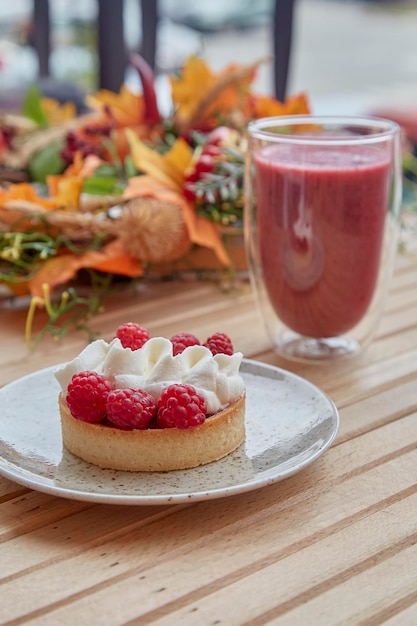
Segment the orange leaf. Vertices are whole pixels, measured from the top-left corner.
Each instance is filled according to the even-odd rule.
[[[245,112],[252,117],[257,119],[265,117],[302,114],[308,114],[310,111],[308,100],[304,94],[300,94],[289,98],[283,103],[280,102],[269,96],[263,96],[253,95],[249,102],[250,110]]]
[[[59,206],[73,209],[78,207],[80,192],[81,194],[83,180],[94,173],[95,171],[103,162],[100,158],[95,155],[89,155],[83,160],[80,153],[76,152],[74,162],[63,174],[47,176],[46,180],[49,193],[54,199]]]
[[[65,123],[65,122],[75,118],[77,113],[75,103],[68,101],[61,105],[57,100],[44,97],[41,100],[41,106],[47,118],[50,125],[59,125]]]
[[[142,276],[144,272],[138,260],[133,258],[128,254],[126,252],[120,242],[116,240],[106,245],[102,250],[102,257],[92,264],[90,268],[99,271],[130,277],[135,277]]]
[[[17,297],[29,295],[30,291],[28,281],[16,282],[0,281],[0,285],[2,285],[12,294]]]
[[[289,97],[285,102],[286,110],[285,114],[288,115],[308,114],[310,111],[309,103],[306,94],[300,94],[295,96]]]
[[[93,109],[101,112],[106,105],[110,107],[117,127],[130,127],[140,125],[144,119],[144,105],[142,96],[134,94],[126,85],[122,85],[119,94],[106,90],[102,90],[92,95],[88,96],[86,100],[88,105]]]
[[[191,56],[186,61],[182,69],[181,77],[170,76],[172,97],[175,108],[179,110],[181,118],[187,119],[191,117],[196,109],[202,95],[212,86],[215,81],[215,77],[205,62],[200,58],[196,56]]]
[[[138,261],[132,259],[123,249],[118,242],[112,242],[106,246],[100,251],[91,251],[82,255],[66,254],[50,259],[43,264],[38,272],[30,281],[30,291],[33,296],[43,297],[42,284],[48,284],[52,290],[56,286],[67,282],[76,276],[77,272],[83,268],[87,268],[131,277],[135,277],[143,275],[143,270]]]
[[[217,225],[203,217],[197,215],[193,206],[184,197],[180,192],[166,186],[161,182],[149,176],[144,175],[137,177],[133,177],[128,181],[128,185],[123,195],[124,199],[129,199],[137,197],[153,197],[163,201],[175,204],[181,207],[190,240],[195,244],[211,249],[216,255],[220,262],[225,266],[230,265],[230,260],[221,237],[220,231]]]
[[[128,140],[126,136],[126,128],[115,128],[112,137],[115,144],[116,150],[119,157],[122,161],[130,154],[130,146]],[[147,138],[150,133],[150,128],[147,126],[142,124],[130,126],[130,130],[137,136],[142,139]]]
[[[52,200],[38,196],[33,186],[28,183],[19,183],[12,185],[6,189],[0,189],[0,205],[1,205],[12,200],[21,200],[33,203],[43,207],[43,208],[50,209],[56,208],[56,203]]]
[[[230,260],[221,238],[219,227],[214,223],[202,216],[197,215],[192,205],[184,199],[182,205],[184,218],[190,239],[195,244],[211,249],[216,255],[221,264],[225,266],[230,265]]]
[[[75,175],[79,175],[83,179],[84,179],[94,174],[95,170],[105,162],[96,155],[92,154],[84,158],[82,157],[80,152],[77,151],[75,160],[73,165],[67,168],[65,174],[69,176]]]
[[[77,209],[82,188],[82,179],[78,176],[73,176],[71,177],[62,177],[57,183],[57,193],[55,197],[55,200],[60,206],[70,210],[77,210]]]
[[[185,63],[180,77],[171,77],[172,96],[175,108],[175,115],[178,125],[183,128],[196,127],[212,127],[218,124],[218,119],[224,118],[243,107],[250,93],[250,86],[255,74],[257,64],[250,66],[230,65],[217,75],[212,72],[204,61],[200,58],[192,56]]]

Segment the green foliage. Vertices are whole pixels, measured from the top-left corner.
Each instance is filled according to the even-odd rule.
[[[37,84],[32,84],[25,92],[22,103],[22,114],[32,120],[42,128],[47,128],[49,124],[47,117],[42,107],[41,102],[42,95]]]
[[[45,183],[47,175],[54,175],[62,173],[64,171],[65,165],[60,155],[61,150],[64,146],[64,142],[60,141],[50,144],[41,150],[35,153],[30,162],[28,167],[32,182]]]
[[[91,282],[88,297],[82,297],[75,288],[70,287],[62,293],[60,300],[52,301],[50,297],[49,289],[44,289],[44,298],[32,298],[26,322],[26,342],[29,348],[34,349],[41,341],[46,334],[50,334],[57,341],[66,336],[71,329],[87,333],[88,341],[92,341],[96,337],[89,325],[89,320],[103,310],[103,299],[108,292],[113,278],[112,274],[102,274],[91,270],[89,271]],[[34,338],[33,334],[33,323],[36,310],[39,305],[45,310],[48,316],[47,322]]]
[[[98,176],[94,175],[85,179],[82,190],[85,193],[96,195],[117,195],[122,194],[124,188],[118,177],[102,176]]]

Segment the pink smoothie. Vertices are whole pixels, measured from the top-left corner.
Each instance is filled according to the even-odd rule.
[[[260,244],[260,257],[269,298],[279,318],[291,329],[303,335],[317,338],[336,336],[348,331],[358,323],[367,311],[374,293],[379,269],[385,220],[388,208],[390,165],[386,156],[376,148],[345,146],[329,150],[321,146],[298,146],[281,144],[266,147],[256,157],[256,180],[257,214]]]

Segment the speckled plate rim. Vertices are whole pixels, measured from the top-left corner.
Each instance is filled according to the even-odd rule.
[[[193,502],[224,497],[258,489],[275,483],[291,476],[308,466],[320,457],[332,444],[339,430],[339,413],[334,403],[323,391],[307,380],[289,371],[260,362],[244,358],[240,369],[243,376],[251,374],[264,379],[293,383],[321,405],[324,417],[320,425],[324,428],[321,436],[314,442],[313,426],[308,434],[313,440],[314,445],[305,450],[302,459],[297,455],[290,457],[283,463],[278,460],[269,470],[237,483],[218,488],[207,480],[204,488],[180,493],[174,491],[156,495],[150,490],[145,494],[117,494],[98,490],[93,492],[84,490],[81,483],[76,481],[72,488],[56,485],[53,478],[49,478],[35,471],[26,469],[21,462],[14,462],[1,457],[2,431],[2,421],[0,415],[0,475],[21,485],[41,492],[70,499],[106,504],[145,505],[160,505]],[[11,389],[24,388],[27,380],[45,376],[55,382],[54,371],[57,365],[35,371],[0,388],[0,404]],[[182,476],[221,464],[228,464],[245,455],[244,447],[245,443],[239,449],[224,459],[199,468],[166,474]],[[256,443],[257,433],[250,428],[254,419],[253,414],[247,407],[246,415],[247,443]],[[129,472],[115,472],[111,470],[103,470],[94,466],[97,473],[108,472],[118,476],[133,475]],[[65,451],[82,469],[89,465]],[[27,419],[31,419],[32,397],[27,397],[28,406]],[[299,401],[295,393],[290,401],[295,408]],[[247,397],[251,392],[251,386],[246,379]],[[139,472],[134,474],[139,481],[145,474]],[[54,419],[59,420],[58,405]],[[56,394],[56,390],[51,385],[51,394]],[[268,408],[273,411],[275,405]]]

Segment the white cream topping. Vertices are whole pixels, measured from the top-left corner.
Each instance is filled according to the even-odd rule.
[[[146,390],[157,400],[164,388],[172,384],[191,384],[205,399],[208,413],[212,414],[224,408],[244,393],[244,383],[239,373],[239,369],[243,356],[239,351],[230,356],[222,354],[213,356],[209,349],[200,345],[187,347],[182,353],[174,356],[170,340],[162,337],[155,337],[147,341],[141,349],[133,350],[123,347],[119,339],[115,338],[110,343],[100,340],[92,342],[74,359],[56,370],[55,375],[64,394],[73,375],[82,371],[95,371],[109,378],[116,388],[141,388]]]

